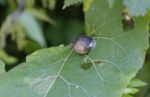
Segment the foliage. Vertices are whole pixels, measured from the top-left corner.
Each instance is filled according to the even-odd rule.
[[[65,9],[65,8],[75,4],[83,2],[83,0],[65,0],[64,3],[63,9]]]
[[[143,1],[139,0],[123,0],[124,2],[123,1],[124,4],[132,14],[132,15],[137,16],[143,15],[141,16],[147,15],[145,14],[149,11],[147,10],[150,10],[150,1],[148,0],[141,0]],[[80,2],[86,1],[83,3],[87,3],[87,5],[91,5],[89,4],[95,0],[65,0],[63,8],[65,8],[69,6],[77,3],[82,3]],[[110,7],[114,5],[113,4],[115,0],[105,0],[108,1]]]
[[[50,0],[16,0],[13,2],[10,0],[0,2],[1,6],[5,6],[8,4],[8,13],[3,12],[5,19],[4,21],[0,20],[1,25],[0,34],[0,57],[6,64],[0,60],[0,73],[1,77],[0,82],[0,97],[134,97],[141,87],[148,85],[141,80],[149,82],[149,77],[148,68],[144,68],[137,74],[142,67],[144,63],[146,52],[149,46],[148,19],[145,15],[150,6],[147,4],[146,6],[140,5],[141,7],[133,9],[140,3],[134,0],[132,2],[127,0],[66,0],[62,1]],[[93,38],[96,42],[96,46],[90,50],[88,54],[84,55],[78,55],[73,49],[74,40],[81,34],[83,34]],[[130,18],[125,26],[130,26],[129,24],[134,22],[132,29],[126,30],[123,28],[124,24],[122,21],[125,17],[121,14],[125,8],[130,14],[133,21],[130,23]],[[62,5],[63,9],[72,5],[81,3],[83,1],[84,21],[81,13],[82,10],[80,6],[73,7],[76,9],[70,8],[62,11]],[[147,54],[145,64],[149,64],[150,55],[148,50]],[[145,93],[143,97],[148,97],[149,93]],[[27,55],[25,62],[24,60],[24,54]],[[144,4],[150,1],[144,0],[143,3]],[[142,80],[136,79],[136,76],[142,79]],[[76,13],[77,8],[80,8]],[[44,48],[48,46],[51,48]],[[19,65],[15,67],[16,63]],[[64,5],[60,4],[64,2]],[[21,61],[24,61],[22,64]]]
[[[45,46],[46,44],[44,38],[43,33],[41,28],[33,16],[28,12],[23,12],[21,16],[20,17],[20,21],[25,29],[26,29],[26,32],[29,37],[37,42],[42,46]]]

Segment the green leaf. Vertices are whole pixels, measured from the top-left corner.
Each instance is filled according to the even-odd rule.
[[[55,8],[56,4],[56,0],[42,0],[42,3],[45,8],[48,8],[52,10]]]
[[[96,40],[96,47],[92,49],[87,55],[83,56],[79,55],[74,52],[70,46],[64,47],[54,47],[41,50],[34,52],[32,55],[28,56],[26,62],[8,72],[7,74],[0,79],[0,97],[121,97],[130,81],[136,74],[143,64],[145,56],[145,51],[148,47],[148,32],[146,29],[146,25],[147,23],[144,17],[139,17],[135,19],[136,25],[134,29],[126,32],[122,29],[121,14],[123,7],[121,0],[116,0],[111,9],[106,0],[95,0],[92,4],[90,8],[85,15],[86,15],[86,25],[93,29],[95,36],[91,36]],[[85,62],[85,60],[93,64],[89,69],[85,70],[81,68],[81,64]],[[98,64],[97,61],[101,61]]]
[[[121,1],[115,1],[111,9],[105,0],[94,0],[96,1],[92,3],[90,10],[89,9],[86,13],[86,17],[85,18],[87,31],[86,34],[90,36],[94,35],[98,42],[99,49],[97,49],[97,52],[100,51],[99,56],[102,56],[98,59],[103,58],[113,62],[114,63],[118,62],[116,65],[120,71],[126,76],[119,77],[119,81],[115,80],[118,76],[112,73],[111,73],[115,82],[112,82],[112,84],[118,83],[119,85],[114,86],[110,84],[108,87],[109,94],[114,94],[116,93],[113,91],[121,90],[117,92],[115,96],[110,96],[113,97],[121,97],[116,95],[122,92],[121,88],[122,88],[128,85],[132,77],[136,76],[135,75],[142,66],[144,61],[145,51],[148,47],[148,39],[149,35],[147,29],[146,31],[147,22],[145,18],[141,17],[135,18],[135,22],[136,26],[133,30],[125,31],[124,31],[122,27],[122,23],[121,14],[124,8]],[[107,72],[113,72],[113,71],[106,69]],[[121,83],[120,81],[121,79],[125,80]],[[102,67],[99,71],[103,71]],[[102,49],[99,48],[103,47],[103,46],[106,46]],[[139,42],[136,40],[142,41],[144,42]],[[94,59],[99,57],[95,57],[91,59]],[[100,97],[106,97],[102,95],[101,95]],[[103,75],[107,77],[107,74]],[[138,52],[139,54],[136,53]]]
[[[2,49],[0,49],[0,60],[1,58],[4,62],[5,60],[5,63],[9,64],[13,64],[17,62],[18,61],[17,58],[14,57],[9,55],[10,54],[8,54]]]
[[[5,66],[4,62],[1,61],[1,58],[0,60],[0,78],[6,71],[5,70]]]
[[[124,90],[124,94],[134,94],[138,92],[140,90],[136,88],[127,88]]]
[[[6,43],[6,37],[9,33],[10,35],[10,31],[11,33],[13,28],[12,25],[12,15],[8,15],[5,20],[2,24],[0,31],[0,47],[3,47],[1,48],[5,47]],[[9,29],[8,30],[8,28],[9,28]]]
[[[134,79],[130,82],[129,87],[141,87],[146,85],[146,83],[145,82],[138,79]]]
[[[19,20],[20,22],[23,26],[26,31],[25,31],[28,37],[29,37],[34,40],[34,41],[38,43],[42,46],[45,46],[46,44],[43,34],[43,33],[42,29],[37,21],[33,16],[33,15],[26,11],[24,11],[21,15]]]
[[[124,0],[124,5],[128,8],[132,15],[137,16],[143,15],[141,16],[147,15],[145,14],[149,11],[147,10],[150,10],[150,0]]]
[[[56,5],[56,0],[48,0],[49,5],[49,9],[54,9]]]
[[[46,13],[44,10],[40,9],[29,9],[28,11],[34,16],[38,19],[42,20],[54,25],[55,23]]]
[[[12,37],[12,40],[16,41],[17,45],[17,48],[20,50],[24,49],[23,48],[26,44],[26,33],[23,32],[25,32],[21,24],[17,22],[17,23],[14,24],[13,29],[14,27],[14,31],[15,32],[11,33]]]
[[[78,3],[81,3],[85,0],[65,0],[64,2],[63,9],[65,9],[65,8]]]

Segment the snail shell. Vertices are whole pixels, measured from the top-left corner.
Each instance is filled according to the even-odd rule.
[[[91,48],[95,47],[96,42],[93,38],[86,36],[80,36],[82,37],[78,38],[74,45],[74,48],[75,52],[81,55],[83,55],[87,54],[90,50]]]
[[[126,30],[130,30],[134,28],[135,26],[135,22],[133,18],[128,12],[124,11],[122,14],[122,20],[123,28],[126,32]]]

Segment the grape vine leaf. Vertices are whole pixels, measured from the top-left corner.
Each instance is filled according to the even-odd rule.
[[[143,15],[141,16],[147,15],[145,14],[149,11],[147,10],[150,10],[150,0],[124,0],[124,5],[128,8],[132,15],[137,16]]]
[[[63,9],[65,9],[65,8],[75,4],[83,2],[85,0],[65,0],[64,3]]]
[[[121,97],[123,93],[130,81],[132,77],[134,77],[143,64],[145,56],[145,51],[148,47],[148,32],[146,29],[146,25],[147,23],[145,17],[139,17],[135,19],[136,25],[134,29],[125,32],[122,27],[121,17],[121,13],[123,6],[121,0],[116,0],[111,8],[109,6],[107,0],[95,0],[91,6],[85,14],[86,26],[94,28],[90,31],[94,32],[92,37],[96,39],[96,47],[91,50],[90,53],[84,56],[81,56],[77,54],[72,50],[72,46],[58,47],[54,47],[40,50],[35,52],[31,55],[27,57],[26,62],[13,69],[0,78],[0,97]],[[93,65],[87,70],[81,69],[81,64],[86,61],[90,62]]]

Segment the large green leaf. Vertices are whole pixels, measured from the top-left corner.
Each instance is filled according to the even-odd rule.
[[[101,81],[109,85],[107,88],[108,94],[106,97],[120,97],[119,92],[121,96],[122,92],[122,89],[129,84],[129,82],[135,75],[141,67],[143,63],[145,54],[145,50],[147,49],[148,45],[148,33],[146,30],[147,23],[145,18],[141,17],[135,18],[135,23],[136,25],[134,29],[127,31],[122,30],[121,13],[124,8],[121,1],[115,1],[112,7],[108,6],[110,4],[107,4],[106,0],[96,0],[91,6],[91,7],[86,13],[86,19],[85,17],[86,23],[86,27],[87,31],[86,34],[89,35],[94,34],[98,42],[99,40],[98,46],[100,47],[96,50],[100,52],[98,56],[94,56],[94,53],[92,59],[104,59],[108,61],[108,62],[112,62],[115,68],[119,68],[117,70],[121,72],[115,73],[111,70],[113,69],[108,69],[109,65],[108,67],[103,66],[105,67],[100,66],[99,68],[101,77],[104,81]],[[111,78],[111,83],[107,82],[108,80],[109,82]],[[99,96],[101,97],[105,97],[104,95]],[[118,80],[115,79],[119,78],[118,79]],[[116,85],[116,86],[113,85],[117,84]],[[111,95],[113,96],[109,96],[109,95]]]
[[[124,5],[126,5],[126,6],[130,11],[132,14],[133,15],[137,16],[142,15],[147,15],[145,14],[149,11],[147,10],[150,10],[150,0],[124,0]]]
[[[145,18],[141,17],[135,19],[136,27],[132,30],[125,32],[122,27],[121,16],[121,12],[123,8],[122,1],[116,0],[111,8],[106,0],[95,0],[91,6],[88,10],[86,14],[86,24],[88,29],[92,29],[96,43],[96,47],[92,49],[90,53],[85,56],[81,56],[77,54],[72,50],[70,46],[66,47],[56,47],[45,49],[38,51],[27,57],[26,62],[17,67],[10,71],[6,74],[0,80],[0,97],[121,97],[130,81],[132,77],[134,77],[138,71],[142,66],[145,56],[145,51],[148,47],[148,33],[146,30],[146,22]],[[85,63],[87,60],[93,66],[86,70],[81,68],[81,64]]]

